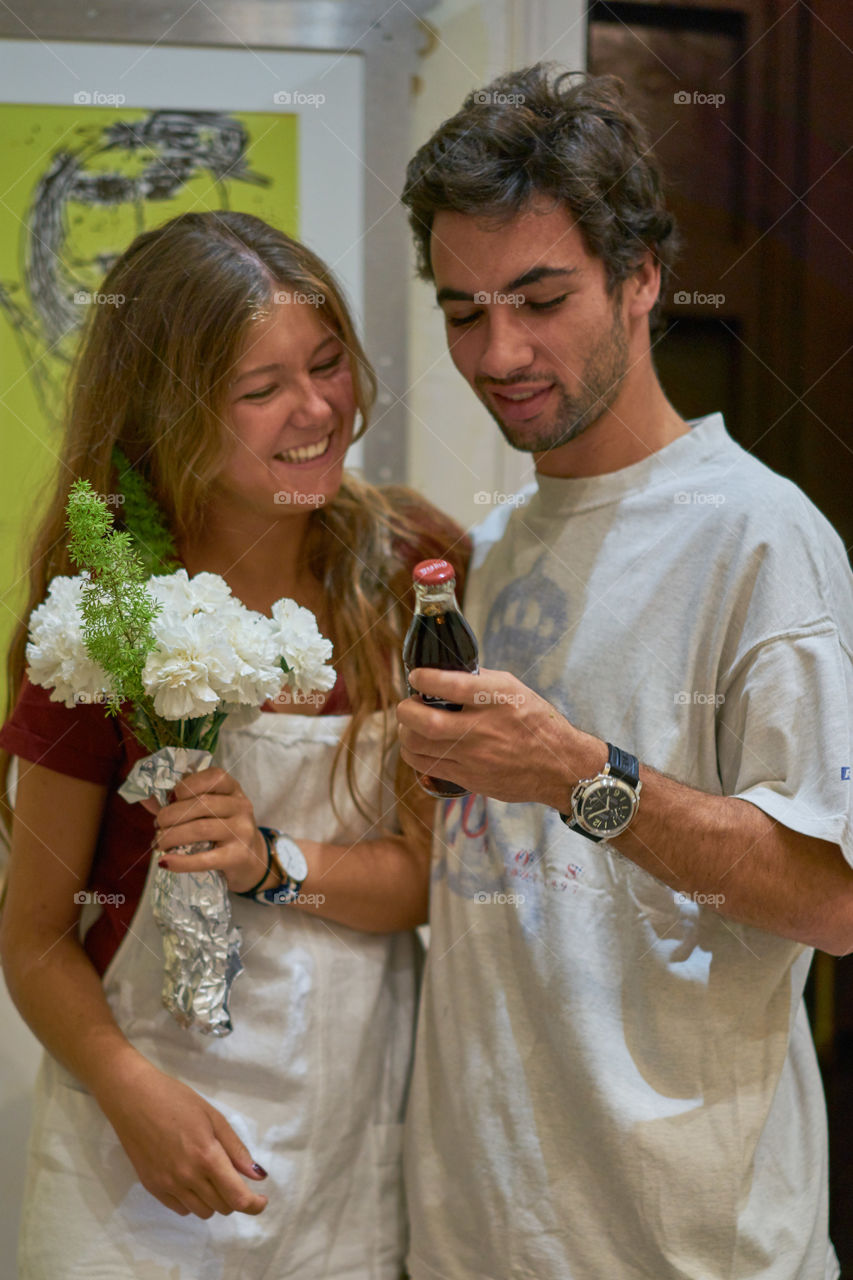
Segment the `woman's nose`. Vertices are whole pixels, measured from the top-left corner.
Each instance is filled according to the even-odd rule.
[[[288,424],[298,429],[311,430],[332,424],[334,416],[334,410],[328,401],[310,379],[300,384],[296,392],[294,402],[288,415]]]

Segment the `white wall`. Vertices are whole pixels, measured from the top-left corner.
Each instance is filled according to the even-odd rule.
[[[409,482],[468,528],[491,509],[475,502],[475,494],[511,494],[532,475],[531,459],[507,447],[495,424],[454,369],[446,350],[443,322],[431,287],[413,278],[409,296],[410,360]],[[443,120],[456,112],[468,92],[501,73],[542,60],[556,62],[573,71],[586,67],[586,0],[444,0],[428,14],[433,36],[427,41],[413,93],[412,154]]]

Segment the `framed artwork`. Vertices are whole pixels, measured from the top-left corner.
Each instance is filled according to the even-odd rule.
[[[25,566],[21,545],[35,527],[45,483],[54,473],[65,391],[80,328],[90,305],[110,305],[98,289],[112,262],[137,234],[189,210],[237,209],[257,215],[305,241],[333,267],[359,317],[362,311],[362,58],[340,54],[9,40],[0,42],[7,72],[0,94],[0,414],[3,461],[0,480],[0,637],[4,649],[23,596]]]

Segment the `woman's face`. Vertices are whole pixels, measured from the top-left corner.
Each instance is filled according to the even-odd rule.
[[[251,324],[240,358],[232,372],[223,415],[233,437],[233,449],[217,481],[217,489],[238,505],[275,516],[297,513],[304,515],[333,498],[339,488],[345,455],[352,438],[355,410],[354,390],[348,355],[343,342],[311,302],[280,301],[271,303],[269,314]],[[276,293],[278,299],[291,299],[292,293]]]

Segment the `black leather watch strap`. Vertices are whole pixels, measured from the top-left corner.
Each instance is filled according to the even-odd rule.
[[[639,781],[639,761],[635,756],[618,748],[611,743],[607,743],[608,751],[608,762],[610,766],[610,774],[627,782],[635,787]]]
[[[568,829],[583,835],[592,842],[598,843],[603,841],[605,837],[594,834],[588,831],[574,820],[572,815],[566,815],[561,813],[560,815]]]

